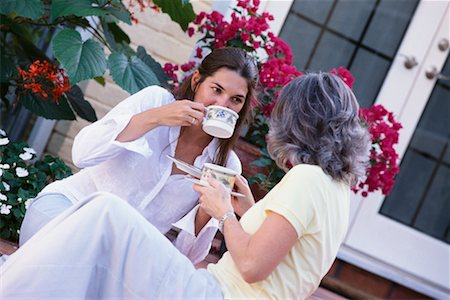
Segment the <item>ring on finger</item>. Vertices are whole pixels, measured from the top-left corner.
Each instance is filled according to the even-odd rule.
[[[196,124],[196,120],[195,117],[192,117],[191,123],[194,124]]]

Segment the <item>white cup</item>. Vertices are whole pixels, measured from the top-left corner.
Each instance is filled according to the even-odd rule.
[[[236,175],[239,173],[231,169],[214,164],[210,163],[204,163],[202,170],[202,174],[200,180],[205,183],[208,183],[208,178],[214,178],[220,182],[224,184],[225,187],[230,191],[233,189],[236,177]]]
[[[220,138],[230,138],[233,134],[235,126],[239,117],[239,115],[234,111],[225,107],[212,105],[207,107],[206,108],[206,115],[203,121],[202,127],[205,132],[210,135]]]

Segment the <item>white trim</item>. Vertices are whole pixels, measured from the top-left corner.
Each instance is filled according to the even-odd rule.
[[[430,282],[414,276],[408,273],[383,262],[354,249],[343,245],[340,249],[337,256],[339,259],[359,267],[372,273],[395,282],[436,299],[448,299],[448,292]],[[426,256],[422,259],[426,260]]]
[[[260,11],[264,11],[268,12],[274,16],[274,20],[270,24],[270,28],[273,33],[278,36],[284,24],[289,13],[291,7],[294,1],[295,0],[262,0],[260,7]]]

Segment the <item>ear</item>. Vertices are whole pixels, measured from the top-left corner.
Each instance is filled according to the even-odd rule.
[[[191,84],[191,89],[195,94],[199,81],[200,83],[201,77],[201,76],[198,70],[195,70],[193,74],[192,73]]]

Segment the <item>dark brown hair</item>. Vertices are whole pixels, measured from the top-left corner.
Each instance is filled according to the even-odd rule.
[[[214,49],[211,53],[204,58],[198,68],[201,78],[198,84],[201,84],[206,78],[214,75],[219,69],[224,68],[237,72],[241,76],[247,81],[247,85],[248,91],[243,108],[238,114],[239,115],[233,136],[228,139],[219,139],[219,147],[213,162],[220,165],[225,165],[229,153],[239,136],[242,125],[247,116],[250,106],[250,102],[256,95],[256,88],[258,81],[258,70],[254,58],[241,49],[237,48],[228,47],[226,48]],[[182,83],[175,95],[177,99],[188,99],[193,100],[195,93],[191,87],[191,81],[192,75],[189,75]]]

